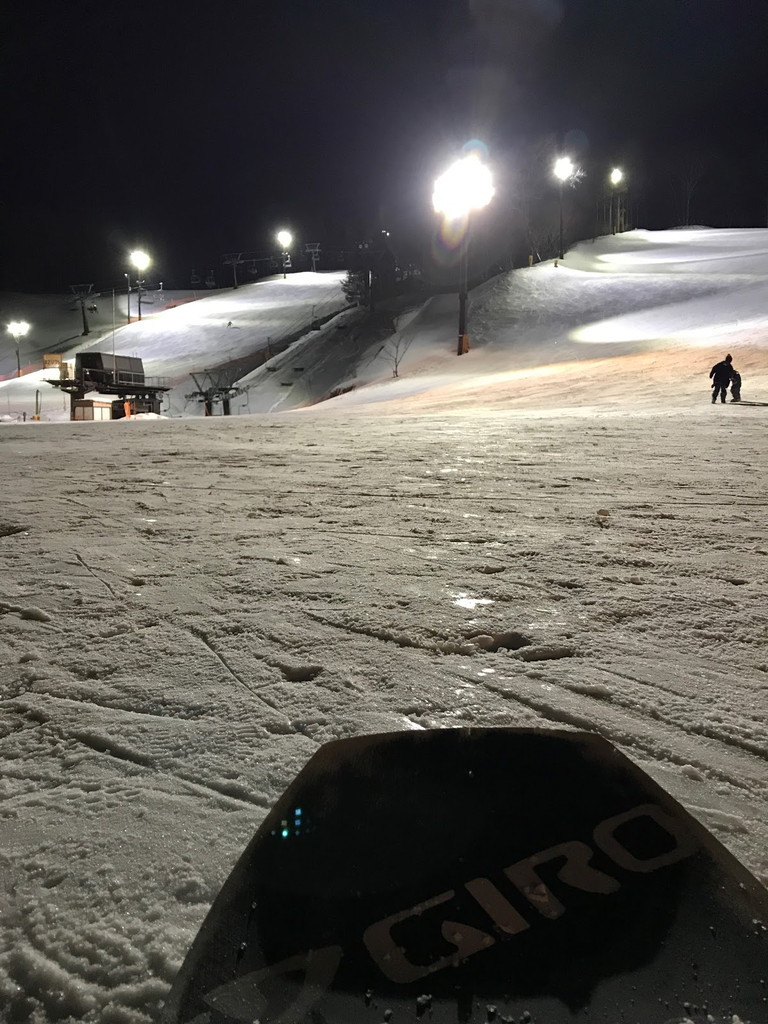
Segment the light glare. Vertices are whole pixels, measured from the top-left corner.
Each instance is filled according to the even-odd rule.
[[[610,178],[611,183],[615,186],[621,182],[623,178],[623,174],[622,170],[618,168],[614,168],[611,173]]]
[[[144,252],[140,250],[136,250],[131,253],[129,258],[134,267],[140,272],[145,270],[148,266],[150,262],[150,257]]]
[[[485,207],[493,197],[495,190],[492,183],[492,176],[489,168],[481,162],[476,154],[470,154],[453,163],[435,182],[432,199],[435,212],[443,214],[448,220],[456,220],[466,216],[471,210]]]
[[[276,238],[283,249],[287,250],[291,245],[293,238],[291,232],[284,230],[282,230],[277,233]]]
[[[30,328],[29,323],[22,321],[16,321],[9,323],[8,330],[15,339],[26,335]]]
[[[573,175],[575,169],[574,165],[569,157],[559,157],[554,164],[554,174],[560,181],[564,182]]]

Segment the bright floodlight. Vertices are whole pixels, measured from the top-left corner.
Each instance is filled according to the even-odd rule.
[[[456,220],[465,216],[473,209],[481,209],[489,203],[495,193],[490,169],[484,165],[476,154],[472,153],[456,161],[435,181],[432,200],[435,212],[443,214],[448,220]]]
[[[277,240],[284,250],[287,250],[290,246],[293,240],[292,235],[289,231],[281,230],[276,235]]]
[[[22,321],[15,321],[8,324],[8,330],[15,339],[17,339],[27,334],[30,328],[29,323]]]
[[[131,252],[129,257],[130,261],[139,272],[144,271],[148,266],[150,262],[150,257],[145,252],[138,250]]]
[[[562,183],[573,175],[575,168],[570,158],[566,157],[561,157],[556,160],[553,168],[554,174]]]
[[[621,182],[623,178],[623,174],[622,170],[618,168],[614,168],[611,173],[610,178],[611,184],[615,186]]]

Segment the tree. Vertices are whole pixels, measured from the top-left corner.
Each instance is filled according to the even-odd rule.
[[[691,211],[693,198],[697,188],[710,169],[711,158],[708,154],[692,152],[694,153],[681,153],[673,158],[671,165],[672,178],[674,185],[678,218],[683,226],[689,226],[691,222]]]
[[[406,333],[398,331],[390,337],[382,349],[382,353],[386,359],[390,362],[393,368],[393,377],[399,377],[399,368],[403,358],[410,347],[415,337],[415,332]]]
[[[369,300],[369,275],[367,271],[362,269],[353,270],[349,269],[347,274],[341,285],[344,296],[351,305],[367,305]]]

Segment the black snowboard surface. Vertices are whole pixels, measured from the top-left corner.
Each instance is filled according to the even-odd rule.
[[[768,1015],[768,892],[710,833],[630,760],[597,735],[570,731],[473,728],[381,734],[330,743],[321,748],[290,785],[240,858],[206,918],[174,984],[166,1008],[166,1020],[175,1024],[227,1024],[231,1022],[346,1024],[417,1021],[488,1024],[680,1024],[687,1020],[725,1024],[767,1024]]]

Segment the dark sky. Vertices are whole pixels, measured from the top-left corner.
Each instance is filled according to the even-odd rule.
[[[292,227],[298,240],[345,246],[385,227],[405,237],[428,221],[432,179],[468,138],[483,138],[508,196],[514,191],[516,157],[528,142],[549,136],[576,146],[587,171],[621,160],[630,170],[648,227],[670,225],[664,190],[669,160],[690,154],[706,159],[711,173],[699,191],[699,222],[765,225],[768,190],[768,3],[764,0],[290,0],[132,1],[46,0],[33,4],[16,3],[2,21],[2,93],[4,105],[3,288],[66,291],[70,283],[93,281],[102,287],[121,280],[125,253],[138,244],[151,251],[157,276],[184,288],[192,267],[221,270],[222,253],[234,250],[268,251],[278,226]]]

